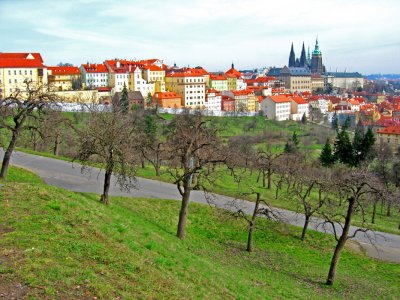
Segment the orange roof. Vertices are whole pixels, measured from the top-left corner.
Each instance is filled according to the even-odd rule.
[[[155,65],[150,65],[145,67],[144,68],[144,69],[152,71],[164,71],[163,69]]]
[[[252,93],[253,93],[253,91],[248,89],[246,90],[234,90],[230,92],[232,92],[234,96],[239,96],[248,95]]]
[[[210,79],[212,80],[216,80],[220,81],[223,80],[227,80],[227,78],[225,76],[221,75],[210,74]]]
[[[400,135],[400,126],[390,126],[388,127],[387,127],[381,130],[378,130],[377,133],[383,134],[387,134]]]
[[[78,67],[70,66],[56,66],[54,67],[47,67],[49,68],[47,69],[52,71],[52,75],[78,75],[82,73]]]
[[[92,64],[88,63],[90,64],[82,64],[83,69],[84,68],[87,73],[108,73],[107,67],[103,64]]]
[[[0,53],[0,67],[3,68],[41,68],[45,67],[43,64],[43,60],[40,54],[38,53]]]
[[[242,76],[242,74],[234,68],[232,68],[225,72],[226,75],[232,75],[236,77],[237,78],[243,77]]]
[[[278,103],[284,103],[292,101],[287,97],[283,95],[273,95],[275,96],[271,96],[267,97],[270,98],[273,102]]]
[[[262,96],[258,96],[257,99],[259,103],[261,103],[263,99],[263,97]]]
[[[203,77],[202,75],[196,74],[189,72],[185,72],[181,73],[171,73],[165,76],[168,77]]]
[[[167,99],[180,98],[182,97],[174,92],[158,92],[156,93],[155,93],[154,97],[157,99]]]
[[[191,68],[190,71],[195,74],[202,75],[206,75],[210,74],[203,68],[201,67],[197,67],[195,68]]]
[[[220,92],[214,89],[209,89],[208,88],[207,93],[218,93]]]
[[[297,104],[308,104],[308,103],[305,99],[300,96],[296,95],[295,95],[291,97]]]

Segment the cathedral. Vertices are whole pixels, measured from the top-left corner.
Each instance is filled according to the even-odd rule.
[[[322,62],[322,54],[319,48],[318,38],[317,37],[314,51],[312,52],[312,56],[310,56],[310,50],[308,47],[308,52],[306,56],[304,41],[303,44],[300,59],[295,56],[294,50],[293,43],[292,44],[289,59],[289,68],[292,67],[305,68],[309,70],[314,74],[321,74],[325,72],[325,67]]]

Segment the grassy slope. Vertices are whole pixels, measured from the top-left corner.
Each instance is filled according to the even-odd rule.
[[[0,223],[14,230],[0,237],[0,258],[7,254],[13,261],[12,266],[0,265],[0,273],[7,278],[16,278],[30,285],[30,295],[39,297],[76,299],[92,296],[103,298],[121,297],[126,298],[264,299],[273,298],[333,299],[337,298],[370,299],[382,298],[395,299],[400,293],[400,265],[380,262],[347,251],[343,253],[336,285],[330,288],[323,285],[328,268],[333,245],[331,237],[311,232],[306,243],[298,241],[299,229],[260,220],[255,236],[256,252],[249,254],[243,251],[246,238],[244,222],[223,217],[219,212],[205,206],[191,204],[189,218],[187,238],[181,242],[175,236],[179,202],[148,199],[113,197],[109,207],[99,204],[97,195],[74,193],[44,185],[32,174],[13,168],[12,175],[0,193]]]

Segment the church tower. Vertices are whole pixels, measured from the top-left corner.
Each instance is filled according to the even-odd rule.
[[[289,62],[288,67],[295,67],[296,60],[293,46],[293,41],[292,44],[289,58]]]
[[[304,41],[303,43],[302,50],[300,59],[299,63],[299,67],[305,67],[303,68],[307,67],[307,64],[306,55]]]
[[[311,72],[314,73],[321,74],[325,72],[325,68],[323,64],[322,63],[322,54],[319,48],[318,38],[317,37],[314,50],[312,53],[311,64],[310,69],[311,67]]]

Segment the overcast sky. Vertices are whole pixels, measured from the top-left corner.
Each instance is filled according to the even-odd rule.
[[[137,59],[158,58],[171,65],[175,62],[180,66],[202,66],[210,71],[227,70],[234,61],[236,69],[247,69],[268,66],[282,66],[287,64],[292,40],[294,43],[296,55],[300,55],[302,41],[313,50],[316,36],[318,35],[324,63],[328,70],[357,71],[364,73],[400,73],[400,0],[302,0],[282,0],[278,1],[256,0],[161,0],[153,1],[117,0],[0,0],[0,52],[40,52],[47,65],[54,65],[61,61],[79,65],[86,62],[101,62],[106,59],[117,58]]]

